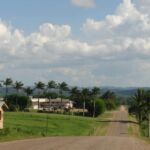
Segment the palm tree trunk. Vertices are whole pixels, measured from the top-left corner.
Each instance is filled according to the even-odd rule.
[[[17,92],[16,99],[16,104],[17,112],[19,110],[18,101],[18,95],[19,91],[17,90],[15,91]]]
[[[84,99],[83,106],[83,116],[85,116],[85,101]]]
[[[6,84],[5,93],[5,100],[7,100],[8,90],[8,88]]]
[[[62,95],[62,90],[60,90],[61,102],[61,114],[64,113],[62,112],[63,108]]]
[[[95,100],[93,100],[93,119],[95,116]]]
[[[49,110],[50,112],[51,104],[51,97],[49,97]]]
[[[38,111],[40,107],[40,99],[39,101],[40,97],[39,99],[40,93],[39,91],[38,94]]]

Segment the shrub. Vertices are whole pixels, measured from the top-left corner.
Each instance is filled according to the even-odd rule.
[[[30,106],[31,105],[31,101],[29,97],[26,96],[13,94],[14,95],[9,95],[7,98],[7,104],[10,110],[11,111],[15,111],[20,110],[21,111]]]
[[[105,103],[107,111],[108,110],[114,110],[116,107],[116,102],[113,100],[106,100],[104,101]]]
[[[140,130],[142,135],[148,137],[148,128],[149,130],[148,125],[148,121],[145,121],[141,122],[140,126]]]
[[[98,100],[95,100],[95,116],[99,116],[100,115],[103,113],[105,113],[103,112],[107,109],[106,108],[104,101],[100,99],[96,99]],[[92,116],[93,114],[94,109],[93,106],[93,102],[89,102],[91,103],[88,103],[88,108],[87,108],[90,115]]]
[[[96,104],[95,102],[96,106],[95,109],[96,107],[95,112],[96,117],[97,116],[103,113],[105,113],[103,112],[107,109],[106,108],[105,104],[103,100],[96,100]]]

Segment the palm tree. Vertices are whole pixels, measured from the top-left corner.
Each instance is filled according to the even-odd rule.
[[[85,116],[85,112],[86,102],[89,98],[90,92],[88,88],[83,88],[81,92],[83,103],[83,116]]]
[[[70,96],[72,100],[75,100],[76,99],[79,92],[78,88],[76,87],[77,86],[73,87],[70,91],[71,96]]]
[[[61,113],[62,111],[62,106],[63,108],[62,102],[62,97],[63,99],[62,95],[63,97],[63,92],[66,91],[70,90],[69,89],[67,83],[63,82],[58,84],[60,99],[61,97]]]
[[[31,95],[32,95],[33,91],[34,90],[29,87],[25,87],[27,88],[24,88],[24,92],[26,93],[28,97]]]
[[[108,100],[112,99],[110,100],[113,100],[115,99],[115,93],[109,90],[107,91],[102,95],[102,99]]]
[[[8,95],[8,91],[9,85],[10,87],[13,83],[13,82],[11,78],[7,78],[3,81],[2,82],[5,87],[5,99],[6,101]]]
[[[2,88],[2,84],[0,83],[0,88]],[[1,82],[1,81],[0,81]]]
[[[27,95],[27,96],[30,100],[27,105],[28,109],[29,108],[32,102],[30,98],[30,97],[33,93],[33,89],[31,87],[27,87],[23,89],[25,90],[24,91]]]
[[[40,92],[44,89],[45,85],[43,82],[39,81],[40,82],[35,83],[35,87],[38,91],[38,110],[40,108],[40,104],[39,100]]]
[[[19,94],[20,90],[23,89],[24,84],[20,81],[18,82],[17,80],[14,85],[14,87],[16,90],[17,94]]]
[[[48,91],[49,90],[56,88],[57,86],[56,82],[52,80],[53,81],[49,81],[47,87]],[[49,98],[49,108],[51,105],[51,96],[47,97]]]
[[[76,100],[79,96],[80,90],[79,92],[78,87],[74,86],[76,87],[71,88],[70,92],[71,96],[70,96],[73,101]]]
[[[80,94],[81,96],[79,89],[78,91],[78,87],[74,86],[76,87],[74,87],[70,89],[70,95],[71,93],[70,98],[70,99],[75,102],[77,102],[79,100]],[[73,111],[72,109],[72,113],[73,115]]]
[[[132,102],[134,102],[133,106],[134,104],[134,108],[136,111],[136,115],[139,122],[140,124],[142,120],[142,116],[143,108],[142,108],[144,103],[145,97],[145,90],[143,89],[138,89],[134,96],[131,98],[135,101]]]
[[[98,97],[99,94],[100,96],[100,88],[96,87],[95,86],[92,90],[91,94],[93,99],[93,117],[95,117],[95,99],[99,98]]]
[[[24,84],[20,81],[18,82],[17,80],[14,85],[15,90],[16,88],[17,95],[18,95],[20,91],[23,87]],[[18,106],[18,100],[16,96],[16,106]]]
[[[149,90],[145,92],[145,104],[146,112],[149,113],[150,113],[150,90]]]

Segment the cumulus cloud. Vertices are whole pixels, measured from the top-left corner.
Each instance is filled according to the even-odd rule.
[[[71,0],[72,4],[78,7],[88,8],[92,8],[95,7],[95,4],[94,0]]]
[[[133,1],[136,5],[136,6],[140,11],[148,14],[149,16],[150,14],[150,1],[148,0],[133,0]]]
[[[14,28],[2,21],[0,23],[0,55],[2,56],[0,62],[0,70],[3,70],[1,74],[1,78],[9,76],[15,77],[17,79],[23,80],[29,84],[30,80],[33,84],[36,80],[41,80],[45,81],[52,79],[59,81],[64,80],[70,84],[83,85],[114,85],[121,86],[146,85],[150,84],[148,78],[150,73],[149,69],[150,63],[149,56],[150,58],[150,19],[149,15],[142,11],[130,0],[123,0],[123,2],[119,5],[114,13],[106,16],[105,19],[101,20],[87,19],[81,28],[84,32],[84,40],[79,40],[73,36],[71,25],[57,25],[50,23],[45,23],[40,26],[37,32],[34,32],[26,36],[23,31]]]
[[[150,31],[150,19],[147,14],[138,11],[134,4],[130,1],[132,0],[123,0],[123,1],[118,7],[116,11],[113,15],[107,15],[105,19],[106,20],[96,21],[92,19],[87,19],[87,20],[83,25],[82,29],[86,32],[89,33],[89,32],[93,32],[97,33],[97,31],[107,34],[111,36],[114,34],[122,33],[123,36],[127,34],[126,33],[131,36],[133,35],[133,36],[139,33],[140,34],[144,32],[146,33]],[[126,30],[127,32],[123,31]],[[128,28],[129,27],[131,28]]]

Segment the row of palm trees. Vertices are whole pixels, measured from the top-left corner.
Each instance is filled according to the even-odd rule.
[[[99,98],[100,96],[100,88],[96,87],[93,87],[90,91],[89,88],[82,88],[80,91],[78,87],[73,87],[70,92],[71,94],[71,99],[74,100],[82,100],[83,102],[83,116],[85,116],[85,113],[86,103],[91,100],[93,101],[93,117],[95,117],[95,100]]]
[[[93,117],[95,117],[95,101],[100,95],[100,88],[96,87],[95,87],[90,90],[88,89],[90,88],[83,88],[73,87],[69,88],[68,84],[65,82],[60,83],[56,83],[54,80],[50,81],[46,84],[40,81],[35,83],[34,86],[34,88],[28,87],[24,88],[24,84],[20,81],[16,81],[14,84],[13,81],[11,78],[6,78],[8,79],[3,80],[0,85],[4,87],[5,87],[5,100],[7,100],[8,93],[9,88],[10,88],[14,87],[12,88],[16,89],[16,93],[19,94],[22,89],[27,95],[28,96],[32,95],[35,90],[36,90],[38,94],[37,93],[38,99],[38,108],[40,107],[39,98],[40,100],[40,95],[44,93],[43,92],[49,93],[53,89],[59,93],[59,97],[61,98],[61,103],[62,103],[63,95],[64,97],[64,92],[69,94],[71,99],[74,100],[82,100],[83,106],[83,116],[85,116],[86,102],[87,104],[88,100],[92,100],[93,102]],[[50,102],[51,98],[49,95],[49,100]],[[62,104],[60,105],[62,106]],[[62,107],[60,108],[62,109]]]
[[[19,94],[20,90],[23,90],[27,95],[28,96],[32,95],[35,89],[36,90],[38,91],[38,108],[39,106],[39,97],[42,92],[43,94],[43,92],[46,88],[47,92],[51,90],[52,89],[59,89],[60,97],[61,97],[61,101],[62,101],[62,97],[63,91],[65,91],[69,90],[68,87],[67,83],[64,82],[60,83],[57,84],[55,81],[49,81],[47,85],[40,81],[36,83],[35,82],[34,88],[28,87],[24,88],[23,86],[25,85],[20,81],[16,81],[14,84],[13,81],[11,78],[7,78],[4,80],[2,80],[0,86],[3,87],[4,85],[5,89],[5,100],[7,99],[8,93],[8,89],[14,87],[12,88],[16,89],[16,93]]]
[[[3,84],[0,84],[0,87],[4,86],[5,88],[5,97],[6,99],[8,95],[8,91],[9,87],[12,87],[17,90],[16,91],[18,94],[22,88],[23,89],[24,84],[20,81],[16,81],[14,84],[13,81],[11,78],[6,78],[6,80],[2,80],[1,83]]]

